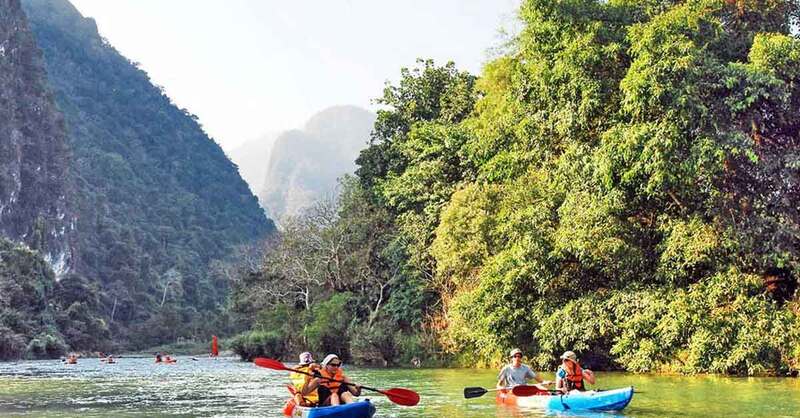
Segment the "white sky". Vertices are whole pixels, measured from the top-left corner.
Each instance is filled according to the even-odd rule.
[[[501,43],[500,28],[513,28],[519,0],[71,0],[84,16],[95,18],[101,34],[126,57],[141,64],[155,84],[162,85],[173,101],[197,115],[207,132],[226,150],[266,133],[301,127],[311,115],[331,105],[352,104],[373,109],[372,100],[381,95],[385,80],[398,80],[401,67],[413,66],[417,57],[435,59],[438,65],[452,59],[459,68],[478,74],[487,57],[487,50]]]
[[[84,16],[95,18],[101,34],[125,56],[141,65],[156,85],[162,85],[175,103],[197,115],[206,131],[227,150],[265,133],[301,127],[311,115],[331,105],[350,104],[375,109],[371,102],[380,95],[386,80],[398,80],[401,67],[413,66],[417,57],[435,59],[438,65],[452,59],[458,67],[477,74],[487,58],[487,50],[501,42],[499,31],[502,27],[513,27],[519,0],[90,0],[71,0]]]

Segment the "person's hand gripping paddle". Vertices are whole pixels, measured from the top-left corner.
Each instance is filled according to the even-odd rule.
[[[396,404],[406,406],[414,406],[419,403],[420,397],[417,393],[411,390],[402,388],[394,388],[386,390],[381,390],[361,385],[361,388],[376,392],[385,395],[391,401]],[[314,377],[318,377],[310,373],[288,367],[281,362],[277,360],[265,358],[256,358],[254,362],[256,366],[281,371],[290,371]],[[330,381],[355,386],[355,384],[333,379],[326,379]]]

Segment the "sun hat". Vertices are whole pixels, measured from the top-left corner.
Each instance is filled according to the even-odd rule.
[[[518,354],[522,355],[523,354],[521,350],[519,348],[515,348],[510,351],[509,357],[513,357],[514,355]]]
[[[569,359],[573,361],[577,361],[577,357],[574,351],[566,351],[559,357],[562,359]]]
[[[324,359],[321,364],[323,366],[327,366],[330,362],[334,360],[334,359],[339,360],[339,357],[335,354],[328,354]]]
[[[299,355],[299,361],[301,365],[313,363],[314,361],[312,354],[309,352],[304,352]]]

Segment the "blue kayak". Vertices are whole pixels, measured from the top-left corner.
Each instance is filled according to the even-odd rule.
[[[515,396],[509,391],[502,390],[497,393],[496,400],[498,404],[514,405],[522,407],[526,407],[562,411],[618,411],[624,409],[630,402],[633,396],[633,387],[628,387],[613,390],[593,391],[575,391],[562,395],[545,394],[521,397]]]
[[[294,418],[372,418],[376,411],[375,406],[368,400],[341,405],[322,407],[309,407],[295,406],[290,416]]]

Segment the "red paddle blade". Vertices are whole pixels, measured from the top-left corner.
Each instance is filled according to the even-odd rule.
[[[266,358],[256,358],[253,363],[257,366],[271,369],[276,370],[289,370],[284,364],[277,360]]]
[[[384,391],[380,391],[389,398],[389,400],[397,404],[405,406],[414,406],[418,404],[420,400],[420,396],[415,392],[411,390],[402,388],[394,388]]]
[[[512,388],[512,392],[515,396],[524,397],[528,396],[532,396],[543,393],[547,393],[547,392],[535,386],[529,385],[519,385]]]

